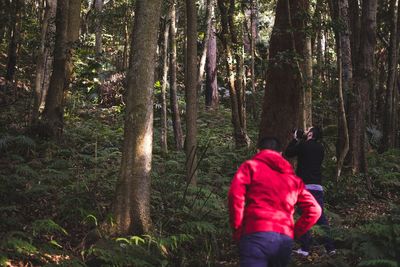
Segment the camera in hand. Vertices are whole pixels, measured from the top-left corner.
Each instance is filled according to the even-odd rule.
[[[297,139],[303,139],[305,137],[304,134],[304,130],[300,128],[294,130],[296,140]]]

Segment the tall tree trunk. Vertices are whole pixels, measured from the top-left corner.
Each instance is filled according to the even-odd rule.
[[[103,0],[95,0],[94,7],[95,5],[95,24],[94,22],[95,28],[95,55],[98,66],[96,71],[97,71],[98,78],[100,82],[100,87],[102,86],[104,81],[102,73],[102,49],[103,45],[102,38],[102,20]]]
[[[347,120],[345,107],[344,96],[343,92],[348,92],[352,91],[352,59],[351,54],[350,31],[349,9],[348,0],[338,0],[338,19],[342,19],[341,24],[343,28],[342,32],[339,29],[336,33],[337,53],[338,61],[337,65],[339,70],[338,95],[338,133],[337,156],[338,156],[336,172],[336,180],[338,180],[340,176],[344,161],[349,149],[349,137]]]
[[[161,148],[164,154],[168,154],[168,144],[167,139],[168,135],[167,112],[167,104],[166,93],[168,78],[168,48],[169,34],[169,30],[170,26],[168,22],[165,22],[164,25],[163,43],[162,64],[162,76],[161,99]]]
[[[397,73],[396,69],[398,63],[397,56],[398,58],[397,35],[398,30],[397,25],[398,8],[397,10],[398,0],[390,0],[391,20],[390,44],[388,52],[388,76],[386,85],[385,110],[385,114],[383,124],[383,149],[386,150],[394,147],[396,134],[394,131],[394,114],[397,108],[394,99],[394,94],[397,87],[396,79]]]
[[[32,121],[35,123],[38,119],[41,106],[45,102],[41,103],[45,98],[44,94],[47,94],[48,85],[47,81],[50,75],[50,72],[48,66],[51,61],[51,49],[54,48],[53,36],[55,29],[54,20],[56,13],[57,0],[46,0],[46,5],[43,20],[41,34],[41,42],[38,53],[37,60],[36,70],[35,85],[35,95],[32,116]]]
[[[255,83],[256,85],[255,64],[255,43],[257,36],[256,14],[256,1],[258,0],[251,0],[250,3],[250,50],[251,64],[250,68],[251,76],[251,90],[250,105],[249,112],[252,114],[253,120],[256,120],[258,115],[257,113],[256,98],[256,88]]]
[[[72,63],[73,47],[79,36],[80,16],[80,12],[81,0],[73,0],[69,1],[58,1],[57,6],[55,44],[53,70],[50,80],[49,89],[46,100],[43,116],[44,126],[48,129],[50,136],[61,136],[63,128],[64,104],[64,91],[69,87],[69,81],[72,70]]]
[[[207,55],[208,47],[209,40],[212,33],[212,29],[214,29],[214,20],[213,22],[214,14],[214,1],[216,0],[207,0],[206,20],[207,24],[207,28],[205,36],[203,42],[203,49],[200,60],[198,76],[198,85],[200,90],[200,88],[204,78],[205,68]]]
[[[216,28],[212,27],[208,44],[206,66],[206,76],[205,99],[205,104],[207,109],[217,109],[219,104],[219,96],[217,80],[217,43],[215,29]]]
[[[177,89],[177,51],[176,30],[177,32],[176,23],[176,1],[174,0],[171,4],[170,16],[171,20],[170,29],[170,42],[171,46],[170,63],[170,98],[172,114],[173,128],[174,134],[175,146],[177,150],[183,150],[183,134],[180,115],[178,100]]]
[[[9,12],[9,0],[3,0],[1,1],[0,2],[0,43],[1,45],[3,41],[6,33],[8,21],[9,21],[8,16]]]
[[[197,147],[197,93],[197,84],[198,80],[197,73],[197,13],[195,0],[186,0],[187,32],[186,34],[187,38],[187,42],[186,46],[187,52],[185,74],[186,110],[186,138],[185,143],[186,161],[187,181],[196,184],[196,172],[197,159],[196,155]]]
[[[96,56],[99,58],[102,52],[102,18],[101,20],[103,5],[103,0],[95,0],[95,44],[95,48]]]
[[[229,11],[223,0],[218,0],[218,5],[221,16],[221,27],[222,25],[221,41],[226,54],[225,63],[227,71],[228,81],[228,86],[230,95],[232,115],[233,131],[236,146],[248,146],[250,142],[245,125],[244,100],[243,74],[241,53],[243,44],[238,44],[236,38],[234,41],[232,37],[237,38],[236,34],[237,34],[233,20],[235,4],[234,0],[230,1]],[[235,58],[237,65],[234,64],[234,58]],[[236,50],[232,47],[236,46]]]
[[[7,67],[6,66],[7,71],[5,76],[6,80],[12,82],[14,81],[17,62],[18,45],[20,41],[21,19],[21,11],[23,3],[21,0],[14,0],[12,4],[11,3],[12,9],[11,21],[10,32],[10,39],[8,48]]]
[[[352,151],[352,169],[353,173],[366,173],[367,171],[365,134],[366,130],[367,110],[367,105],[369,102],[369,95],[370,89],[374,84],[374,53],[376,41],[376,22],[377,0],[364,0],[362,6],[362,10],[360,40],[359,53],[354,84],[355,92],[355,104],[353,101],[352,106],[356,108],[352,110],[354,126],[352,134],[350,133],[351,140],[350,143],[350,148]]]
[[[126,69],[128,66],[128,53],[129,35],[129,31],[128,26],[129,28],[129,22],[127,18],[128,18],[128,11],[125,16],[124,31],[124,42],[123,55],[123,59],[122,70],[126,70]]]
[[[115,226],[115,233],[120,235],[149,233],[152,227],[152,222],[150,216],[150,176],[152,155],[153,129],[153,97],[154,75],[154,63],[157,44],[157,34],[161,9],[161,0],[136,0],[135,20],[132,35],[132,63],[128,71],[127,80],[127,103],[124,130],[124,142],[122,156],[120,177],[116,189],[116,196],[114,204]]]
[[[301,112],[302,117],[299,125],[302,125],[303,129],[305,129],[312,126],[312,84],[313,80],[312,57],[312,49],[311,34],[305,31],[305,42],[303,56],[304,54],[304,60],[301,65],[304,79],[303,89],[301,93],[302,93],[302,100],[301,102],[303,106],[301,107],[302,113]],[[310,7],[308,2],[306,1],[301,8],[305,15],[310,13]],[[304,29],[309,28],[311,23],[308,19],[304,19]]]
[[[42,118],[44,123],[44,127],[48,128],[50,136],[57,136],[61,135],[63,124],[63,116],[64,112],[63,108],[63,95],[65,84],[65,78],[67,58],[69,54],[68,41],[68,23],[69,1],[57,1],[56,26],[53,69],[50,81],[48,93],[46,99]]]
[[[264,99],[262,117],[259,136],[260,139],[266,136],[274,136],[281,140],[284,146],[287,144],[291,136],[290,134],[292,129],[299,126],[298,125],[301,110],[300,109],[301,93],[303,82],[296,55],[303,56],[305,42],[304,27],[302,7],[306,6],[307,0],[278,0],[276,9],[275,22],[271,37],[269,52],[269,68],[267,72],[267,80]]]

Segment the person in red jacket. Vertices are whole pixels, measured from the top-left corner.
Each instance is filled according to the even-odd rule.
[[[296,176],[290,163],[282,157],[280,142],[275,138],[263,138],[258,145],[259,152],[251,159],[246,161],[240,166],[231,183],[228,195],[229,216],[234,240],[239,243],[240,266],[253,267],[257,266],[270,267],[278,266],[283,267],[289,263],[294,238],[298,238],[307,232],[316,222],[321,214],[321,208],[311,194],[306,189],[301,179]],[[297,204],[302,211],[301,217],[294,223],[293,215]]]

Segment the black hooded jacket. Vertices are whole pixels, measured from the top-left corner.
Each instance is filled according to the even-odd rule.
[[[297,156],[297,162],[296,175],[302,178],[305,184],[317,184],[321,185],[322,175],[321,171],[321,167],[324,156],[324,148],[320,143],[313,139],[305,141],[298,141],[294,138],[289,144],[285,151],[284,155],[289,158]]]

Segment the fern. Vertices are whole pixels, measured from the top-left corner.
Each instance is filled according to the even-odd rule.
[[[365,260],[361,262],[356,266],[360,267],[398,267],[398,263],[392,260],[380,259],[375,259],[373,260]]]
[[[50,219],[45,219],[41,220],[37,220],[32,223],[32,230],[33,236],[37,236],[40,234],[55,234],[60,233],[64,235],[68,235],[67,231],[62,227]]]

